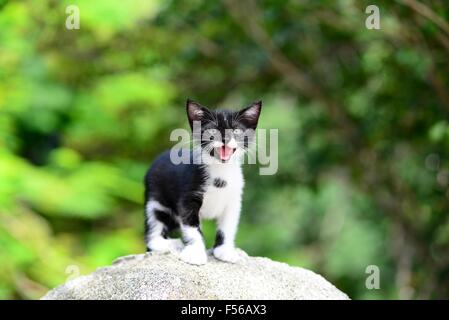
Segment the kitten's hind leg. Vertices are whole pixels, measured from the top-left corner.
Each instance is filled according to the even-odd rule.
[[[169,239],[165,237],[167,227],[165,223],[160,218],[165,215],[170,215],[170,210],[162,205],[158,202],[154,200],[151,200],[147,202],[145,214],[146,218],[145,236],[147,251],[164,252],[178,252],[182,250],[184,246],[180,239]]]
[[[167,239],[159,237],[156,237],[147,242],[147,251],[150,252],[157,252],[166,253],[170,252],[173,253],[177,253],[181,252],[184,247],[184,246],[183,242],[179,239]]]

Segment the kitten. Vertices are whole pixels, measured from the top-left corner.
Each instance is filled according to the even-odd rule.
[[[238,111],[219,110],[213,111],[191,100],[187,100],[186,106],[189,123],[193,133],[193,140],[199,145],[188,151],[190,163],[174,164],[170,157],[171,153],[167,151],[156,158],[145,176],[145,239],[148,251],[171,252],[180,252],[180,258],[187,263],[199,265],[207,263],[207,254],[200,224],[201,219],[214,219],[217,223],[217,229],[213,255],[220,260],[234,263],[239,260],[239,255],[234,246],[234,241],[240,215],[242,194],[244,182],[241,165],[244,156],[255,139],[255,132],[262,105],[261,101],[253,103],[248,107]],[[183,239],[168,239],[168,232],[179,228]]]

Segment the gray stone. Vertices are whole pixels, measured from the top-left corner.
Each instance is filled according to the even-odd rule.
[[[255,257],[249,257],[241,251],[242,260],[235,264],[222,262],[209,255],[207,264],[200,266],[190,265],[180,261],[178,257],[172,254],[164,254],[150,253],[123,257],[116,260],[112,266],[103,267],[88,275],[78,277],[48,292],[42,299],[193,299],[349,299],[347,295],[340,291],[321,276],[308,270],[273,261],[267,258]]]

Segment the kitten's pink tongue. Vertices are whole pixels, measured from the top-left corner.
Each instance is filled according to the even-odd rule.
[[[220,159],[225,161],[229,160],[232,155],[234,151],[233,149],[226,146],[222,146],[220,149]]]

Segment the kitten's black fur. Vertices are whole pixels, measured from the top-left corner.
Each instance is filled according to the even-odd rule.
[[[161,212],[157,217],[165,224],[164,233],[164,237],[167,237],[168,233],[179,228],[179,224],[178,219],[175,219],[174,215],[178,215],[182,222],[193,227],[199,225],[198,211],[202,202],[202,198],[203,186],[206,180],[207,175],[204,164],[193,164],[193,155],[190,154],[191,164],[173,164],[170,160],[170,149],[158,156],[155,160],[145,176],[145,204],[152,198],[156,199],[160,204],[172,210],[171,214]],[[145,214],[145,238],[148,234],[149,228],[147,217]]]

